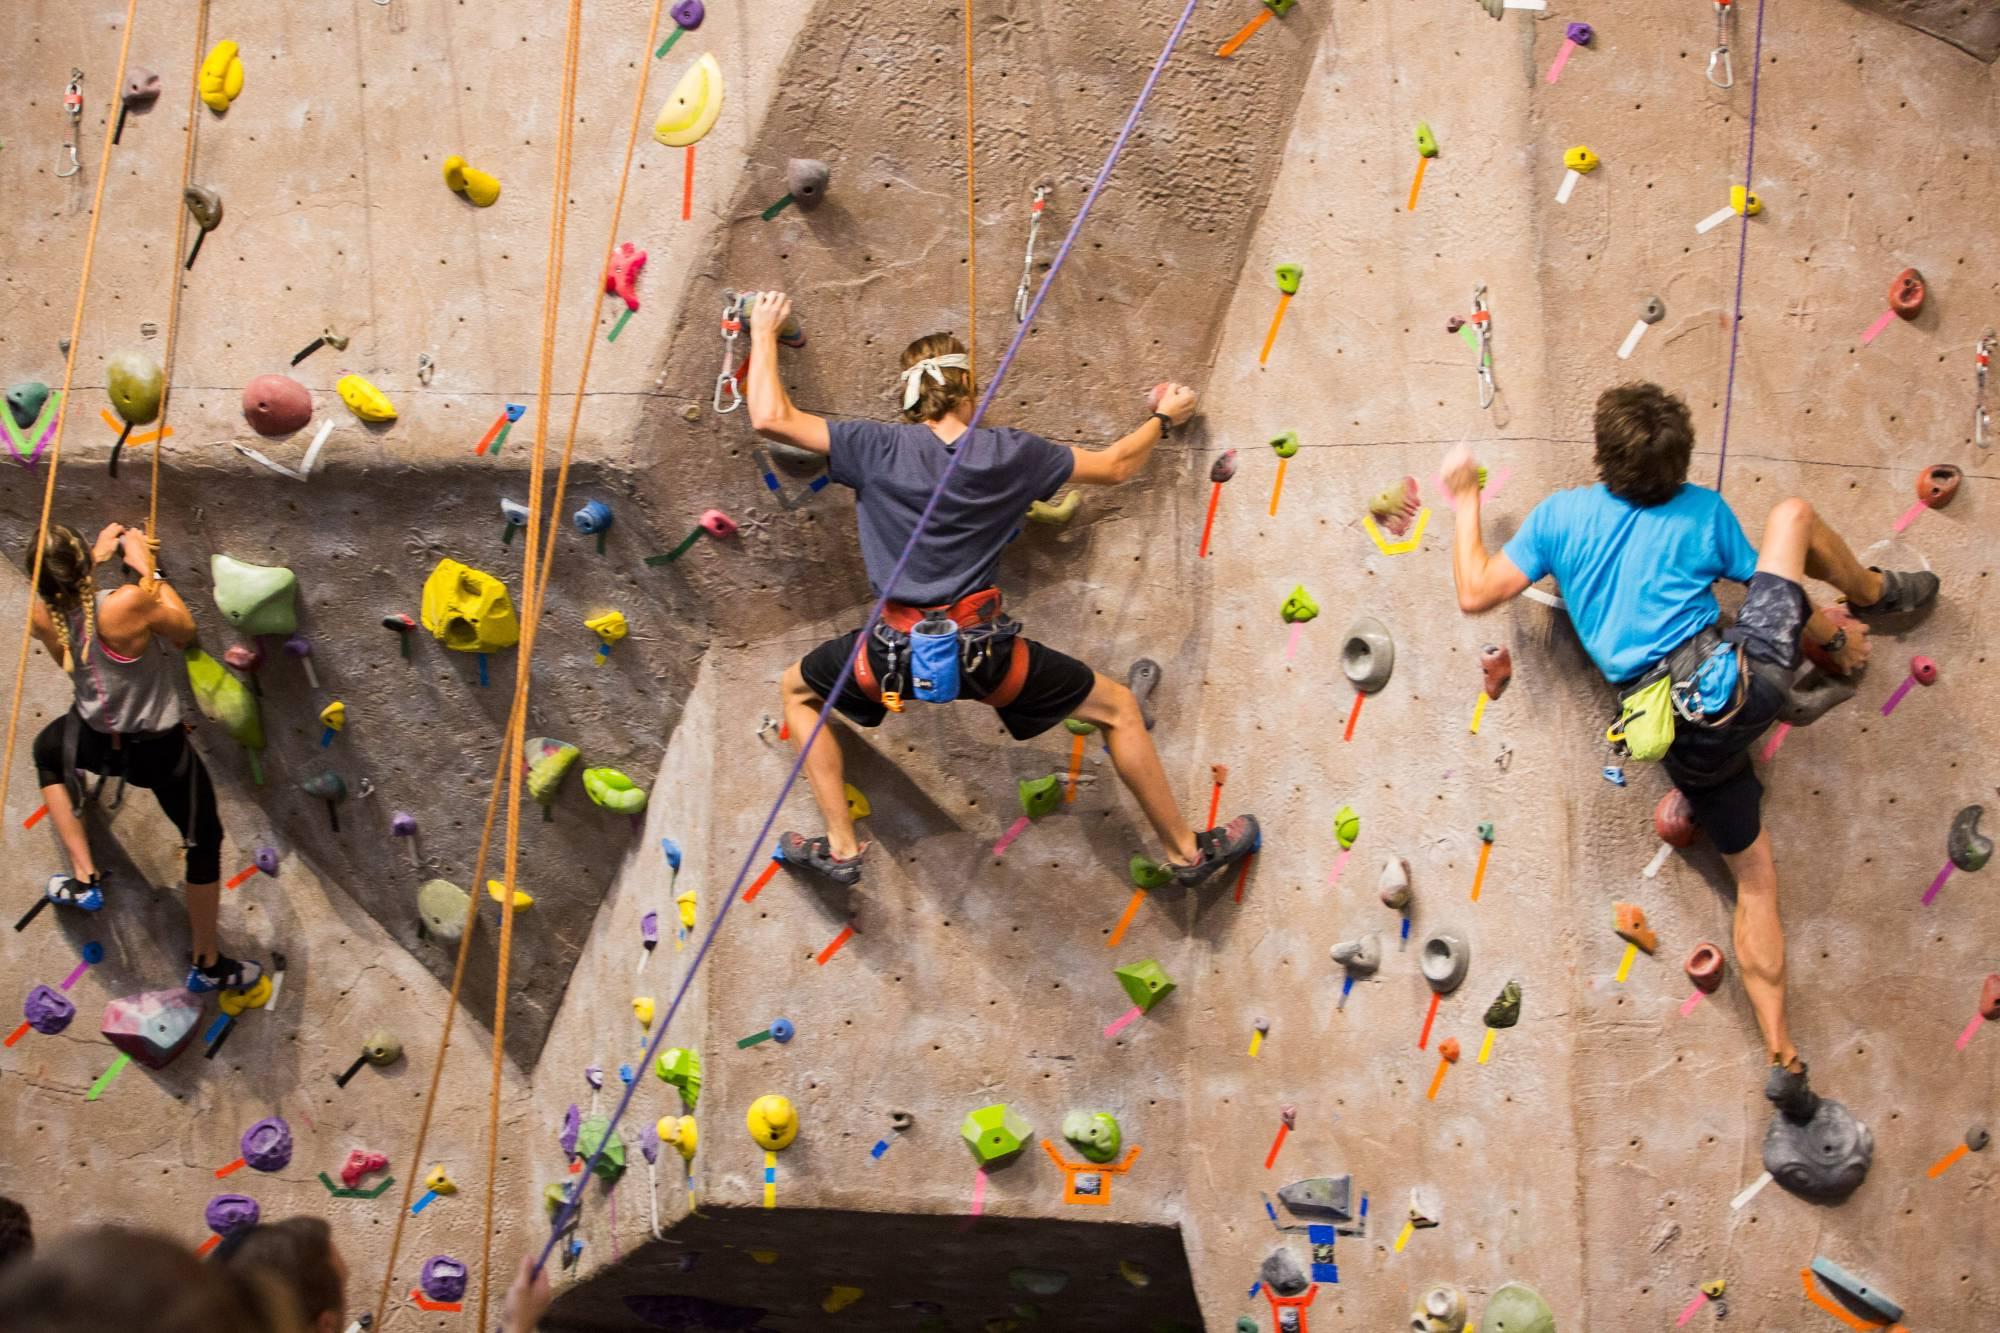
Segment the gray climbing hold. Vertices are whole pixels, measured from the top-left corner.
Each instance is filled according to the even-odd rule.
[[[1762,1149],[1763,1166],[1783,1188],[1808,1200],[1832,1203],[1846,1198],[1864,1180],[1872,1162],[1873,1134],[1839,1102],[1820,1098],[1809,1120],[1795,1121],[1781,1110],[1774,1112]]]
[[[1510,1282],[1495,1291],[1488,1301],[1478,1327],[1478,1333],[1556,1333],[1553,1311],[1538,1293],[1523,1284]]]
[[[1967,1148],[1973,1152],[1980,1152],[1990,1145],[1990,1133],[1983,1124],[1976,1124],[1967,1130],[1964,1141]]]
[[[1469,967],[1469,946],[1454,936],[1440,932],[1433,934],[1425,940],[1421,952],[1421,968],[1428,984],[1438,994],[1450,994],[1462,983]]]
[[[1016,1290],[1035,1296],[1052,1297],[1061,1293],[1070,1282],[1070,1275],[1062,1270],[1031,1267],[1019,1267],[1010,1270],[1008,1277],[1009,1285]]]
[[[1224,483],[1233,478],[1237,469],[1237,450],[1231,449],[1218,456],[1212,463],[1209,476],[1213,483]]]
[[[1303,1293],[1309,1285],[1304,1271],[1288,1247],[1280,1247],[1272,1252],[1261,1264],[1260,1277],[1265,1285],[1280,1296],[1294,1296]]]
[[[1412,897],[1407,860],[1399,856],[1390,856],[1386,861],[1378,881],[1378,894],[1383,905],[1399,911],[1407,907]]]
[[[1372,976],[1379,968],[1381,960],[1381,949],[1378,935],[1369,932],[1357,940],[1338,943],[1333,946],[1330,952],[1333,961],[1355,976]]]
[[[1993,851],[1993,841],[1979,832],[1978,825],[1983,813],[1982,805],[1975,804],[1962,808],[1953,819],[1948,839],[1949,859],[1958,870],[1969,872],[1978,871],[1986,865]]]
[[[1640,318],[1646,324],[1650,325],[1659,323],[1664,319],[1666,312],[1665,306],[1658,296],[1649,296],[1642,305]]]
[[[1163,671],[1160,665],[1152,659],[1143,657],[1133,662],[1128,671],[1127,684],[1137,700],[1146,730],[1154,729],[1156,719],[1151,703],[1151,696],[1161,682]]]
[[[1467,1321],[1467,1306],[1464,1293],[1456,1287],[1448,1284],[1434,1284],[1424,1291],[1418,1308],[1412,1314],[1409,1326],[1412,1333],[1462,1333]]]
[[[1811,1264],[1811,1271],[1845,1304],[1857,1312],[1886,1323],[1895,1323],[1902,1318],[1903,1308],[1885,1295],[1832,1261],[1816,1255]]]
[[[830,178],[830,170],[824,162],[816,159],[794,159],[789,160],[786,171],[787,185],[794,202],[800,209],[809,211],[817,207],[823,201]]]
[[[1277,1195],[1290,1212],[1299,1217],[1320,1218],[1342,1223],[1353,1221],[1351,1173],[1337,1176],[1312,1177],[1292,1182],[1281,1187]]]
[[[1343,671],[1355,688],[1365,694],[1372,694],[1385,686],[1393,671],[1395,652],[1393,640],[1385,626],[1374,617],[1363,617],[1352,624],[1342,648]]]
[[[1850,679],[1830,676],[1814,666],[1789,685],[1780,709],[1780,720],[1793,727],[1810,725],[1834,707],[1851,699],[1856,695],[1859,686]]]

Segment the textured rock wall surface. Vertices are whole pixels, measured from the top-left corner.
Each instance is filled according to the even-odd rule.
[[[1851,8],[1769,2],[1727,463],[1720,456],[1739,223],[1695,233],[1742,178],[1756,9],[1741,6],[1736,87],[1702,79],[1713,18],[1626,3],[1493,21],[1464,0],[1301,6],[1225,62],[1211,54],[1255,6],[1205,5],[1037,324],[994,417],[1059,439],[1106,440],[1137,419],[1142,387],[1170,374],[1204,383],[1202,424],[1172,440],[1139,484],[1094,494],[1067,528],[1030,528],[1002,570],[1031,632],[1117,675],[1151,655],[1167,666],[1157,739],[1184,805],[1227,763],[1224,811],[1253,810],[1267,849],[1234,894],[1153,894],[1114,949],[1128,859],[1151,835],[1093,748],[1076,801],[1002,856],[991,847],[1015,815],[1016,780],[1061,770],[1068,735],[1016,746],[978,708],[921,711],[844,740],[876,848],[860,892],[830,893],[782,873],[754,903],[737,903],[666,1042],[705,1056],[700,1152],[648,1169],[637,1151],[675,1095],[643,1069],[616,1188],[589,1186],[581,1256],[555,1323],[615,1327],[631,1295],[764,1310],[744,1327],[978,1327],[1026,1299],[1059,1327],[1147,1327],[1191,1284],[1207,1329],[1268,1310],[1244,1294],[1271,1248],[1259,1194],[1292,1178],[1351,1170],[1372,1203],[1367,1237],[1338,1242],[1316,1326],[1398,1324],[1433,1280],[1455,1281],[1477,1307],[1508,1277],[1534,1284],[1561,1328],[1638,1328],[1676,1315],[1710,1276],[1748,1327],[1812,1326],[1795,1274],[1815,1252],[1869,1275],[1929,1327],[1971,1327],[1995,1305],[1984,1156],[1923,1172],[1991,1107],[1992,1053],[1948,1048],[1971,1014],[1996,925],[1967,877],[1922,909],[1952,810],[1982,798],[1983,490],[1994,470],[1971,443],[1972,343],[1995,318],[2000,272],[1978,242],[1997,190],[1991,68],[1909,28]],[[104,1048],[81,1026],[0,1061],[11,1129],[38,1148],[0,1181],[20,1194],[60,1183],[77,1220],[134,1216],[191,1238],[209,1180],[258,1114],[300,1107],[320,1123],[283,1181],[264,1183],[266,1211],[316,1205],[314,1170],[396,1123],[392,1155],[422,1094],[451,956],[414,937],[410,891],[423,877],[467,882],[514,664],[496,656],[489,691],[468,662],[420,642],[406,665],[376,620],[414,595],[439,554],[502,574],[519,595],[496,499],[525,489],[531,413],[496,464],[470,447],[505,402],[532,403],[561,13],[366,6],[328,17],[227,12],[211,33],[243,44],[248,87],[220,120],[204,111],[197,173],[232,211],[192,271],[161,534],[212,646],[212,550],[297,567],[324,689],[284,659],[265,671],[269,786],[258,789],[225,739],[203,738],[222,789],[233,868],[269,840],[288,854],[225,904],[225,932],[287,950],[283,1010],[233,1037],[220,1077],[129,1070],[100,1102],[82,1102]],[[811,341],[785,368],[803,406],[887,418],[895,352],[933,327],[964,328],[965,206],[959,13],[947,8],[720,4],[657,65],[645,116],[688,62],[714,49],[730,82],[725,114],[697,154],[694,220],[679,222],[683,153],[642,140],[623,234],[651,251],[643,308],[616,344],[598,343],[569,506],[604,497],[619,515],[603,557],[580,535],[560,537],[529,731],[578,741],[655,788],[640,821],[609,818],[571,783],[552,823],[524,826],[522,884],[539,896],[518,926],[502,1122],[508,1136],[498,1254],[542,1235],[541,1185],[568,1178],[554,1135],[588,1065],[608,1073],[644,1050],[630,1001],[649,995],[663,1012],[756,838],[790,748],[759,729],[785,666],[866,604],[847,499],[782,510],[764,489],[742,415],[710,402],[722,290],[785,284]],[[1678,961],[1699,938],[1729,946],[1727,872],[1704,847],[1655,878],[1648,819],[1662,775],[1633,765],[1627,787],[1601,779],[1606,698],[1564,617],[1521,601],[1478,621],[1456,615],[1437,457],[1469,439],[1493,468],[1488,537],[1497,542],[1546,489],[1589,477],[1589,407],[1601,386],[1636,375],[1686,394],[1701,433],[1694,476],[1721,484],[1753,535],[1778,499],[1808,495],[1873,560],[1924,559],[1945,577],[1945,604],[1879,650],[1859,700],[1789,739],[1765,769],[1792,959],[1793,1028],[1817,1078],[1875,1128],[1872,1179],[1848,1205],[1820,1211],[1770,1189],[1732,1210],[1758,1169],[1764,1110],[1755,1027],[1734,972],[1719,994],[1682,1016]],[[1010,334],[1028,198],[1053,177],[1045,265],[1178,10],[1153,3],[1108,19],[1048,3],[975,11],[980,367]],[[7,379],[54,378],[121,7],[9,15],[32,98],[8,127]],[[108,194],[57,515],[98,523],[143,504],[143,468],[107,485],[103,360],[165,315],[181,93],[127,129]],[[589,5],[555,403],[558,442],[646,16],[636,3]],[[468,1190],[425,1213],[400,1264],[476,1250],[493,932],[482,930],[430,1157]],[[1038,1147],[978,1183],[957,1121],[980,1104],[1008,1101],[1047,1139],[1074,1107],[1117,1111],[1140,1155],[1108,1205],[1062,1204],[1062,1175]],[[82,930],[45,919],[3,954],[13,983],[57,980],[84,937],[115,941],[102,994],[167,983],[184,926],[171,892]],[[321,474],[299,485],[241,460],[232,439],[291,462],[303,441],[263,444],[235,411],[251,374],[281,367],[323,324],[356,340],[301,369],[337,425]],[[354,717],[332,761],[375,794],[349,803],[336,836],[292,783],[320,765],[315,712],[346,698]],[[1353,696],[1337,663],[1346,627],[1378,615],[1398,638],[1397,669],[1343,741]],[[1377,550],[1360,526],[1365,498],[1408,473],[1432,510],[1417,550]],[[1417,942],[1449,928],[1473,948],[1421,1051]],[[137,793],[112,824],[136,885],[179,875],[162,822]],[[92,60],[86,160],[76,181],[53,180],[62,77]],[[763,1216],[763,1157],[742,1129],[753,1098],[783,1092],[801,1108]],[[1471,352],[1443,324],[1484,284],[1494,314],[1497,398],[1476,401]],[[1152,956],[1181,985],[1160,1009],[1107,1039],[1126,1002],[1111,966]],[[825,158],[835,172],[818,212],[761,219],[791,155]],[[378,1282],[392,1198],[343,1203],[359,1289]],[[1383,972],[1341,1004],[1327,947],[1366,928],[1384,933]],[[370,374],[404,410],[390,430],[366,430],[330,393],[343,365]],[[1961,495],[1881,547],[1922,466],[1963,466]],[[179,68],[192,4],[145,7],[134,59]],[[394,1015],[412,1056],[327,1089],[364,1031]],[[1864,345],[1891,278],[1914,264],[1931,277],[1932,305]],[[500,174],[501,204],[484,213],[445,193],[437,162],[450,151]],[[52,856],[17,751],[7,838],[37,870]],[[1373,889],[1384,858],[1410,861],[1417,903],[1407,952]],[[1661,931],[1622,985],[1609,902],[1639,901]],[[1512,646],[1516,680],[1469,733],[1480,644]],[[715,504],[746,521],[666,572],[641,557],[668,548]],[[1212,546],[1195,555],[1219,449],[1243,451]],[[602,668],[581,617],[617,605],[635,635]],[[1527,993],[1483,1066],[1480,1013],[1509,977]],[[1273,265],[1307,270],[1265,367]],[[1913,651],[1943,671],[1886,718],[1879,712]],[[1433,1186],[1443,1224],[1396,1242],[1411,1187]],[[34,663],[24,737],[62,705],[60,679]],[[1412,213],[1413,125],[1427,121],[1442,151]],[[1019,1264],[1069,1273],[1072,1303],[1022,1295]],[[1303,582],[1324,613],[1289,644],[1278,603]],[[1587,143],[1604,159],[1557,205],[1565,149]],[[3,491],[11,552],[32,526],[32,484]],[[1668,307],[1627,364],[1614,356],[1642,302]],[[1293,428],[1303,443],[1272,509],[1276,464],[1263,442]],[[1351,857],[1337,860],[1333,813],[1351,803],[1364,821]],[[1544,76],[1576,19],[1597,25],[1551,86]],[[695,938],[674,941],[672,895],[696,894]],[[386,824],[409,808],[422,828],[414,864]],[[639,917],[661,912],[664,938],[640,972]],[[1499,832],[1477,904],[1475,824]],[[1428,1099],[1443,1037],[1467,1055]],[[783,1015],[798,1037],[737,1048]],[[1280,1105],[1299,1118],[1269,1170]],[[813,824],[802,788],[778,827]]]

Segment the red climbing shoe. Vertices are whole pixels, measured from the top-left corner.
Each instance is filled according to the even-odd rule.
[[[786,832],[780,837],[778,846],[783,859],[789,864],[818,873],[842,885],[853,885],[860,880],[866,845],[852,858],[836,858],[831,853],[829,839],[823,836],[809,839],[794,832]]]
[[[1177,884],[1192,887],[1200,885],[1222,870],[1258,850],[1261,845],[1261,830],[1254,816],[1244,814],[1224,825],[1196,834],[1200,859],[1192,865],[1169,865]]]

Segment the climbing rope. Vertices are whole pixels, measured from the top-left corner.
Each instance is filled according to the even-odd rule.
[[[1761,56],[1766,0],[1758,0],[1746,159],[1744,171],[1745,206],[1740,230],[1727,381],[1723,406],[1724,414],[1719,450],[1716,489],[1720,490],[1726,461],[1743,309],[1743,293],[1750,225],[1749,195],[1754,183],[1754,161],[1762,64]]]
[[[1011,367],[1032,322],[1069,255],[1155,89],[1167,63],[1185,33],[1199,0],[1188,0],[1182,11],[1052,262],[1022,322],[1017,327],[973,413],[967,429],[978,427]],[[691,985],[766,845],[784,802],[801,775],[807,755],[827,726],[834,704],[853,677],[854,658],[851,654],[828,693],[811,730],[801,741],[798,754],[707,931],[689,963],[664,1015],[657,1018],[639,1069],[650,1067]],[[890,575],[881,584],[892,590],[900,580],[962,458],[963,451],[952,452]],[[641,1080],[627,1082],[598,1146],[585,1163],[577,1179],[590,1180],[607,1147],[616,1140],[616,1132]],[[539,1271],[580,1209],[582,1190],[567,1191],[536,1264]],[[887,603],[886,593],[873,606],[856,644],[865,644]]]
[[[973,387],[977,386],[977,295],[975,154],[974,135],[975,126],[972,0],[961,0],[964,32],[965,140],[967,191],[966,205],[968,250],[967,267],[968,291],[968,375]]]
[[[81,334],[83,316],[92,273],[111,149],[111,136],[106,134],[100,155],[65,362],[60,402],[48,457],[49,462],[30,565],[26,602],[4,748],[0,748],[0,756],[10,760],[14,751],[32,636],[33,614],[43,555],[43,540],[49,525],[65,430],[72,413],[70,397]],[[123,87],[137,0],[127,0],[114,87]],[[12,775],[12,762],[0,762],[0,809],[4,809]]]
[[[176,215],[175,244],[169,255],[170,292],[163,357],[164,369],[159,421],[152,448],[150,489],[146,534],[150,541],[156,537],[161,451],[166,435],[178,337],[178,322],[182,293],[186,278],[180,262],[189,212],[184,203],[186,191],[191,184],[199,116],[199,77],[190,75],[180,194],[173,199]],[[208,27],[210,0],[201,0],[197,16],[193,66],[197,71],[202,61]]]

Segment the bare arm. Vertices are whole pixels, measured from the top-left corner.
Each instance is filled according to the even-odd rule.
[[[778,368],[778,331],[791,312],[791,301],[783,292],[760,292],[751,312],[751,360],[746,389],[751,427],[764,438],[822,455],[829,453],[830,438],[826,419],[796,408],[785,389]]]
[[[106,616],[121,620],[128,616],[144,625],[147,630],[166,638],[175,648],[185,648],[194,641],[197,631],[191,612],[176,590],[158,574],[152,543],[140,529],[125,528],[118,533],[116,549],[124,564],[137,578],[137,583],[119,590],[106,600],[105,611]]]
[[[1074,465],[1071,479],[1074,484],[1107,486],[1121,484],[1137,475],[1162,437],[1161,423],[1153,416],[1142,425],[1103,450],[1090,450],[1072,446]],[[1170,384],[1160,400],[1158,411],[1168,416],[1179,427],[1192,417],[1199,403],[1198,394],[1186,385]]]
[[[1485,611],[1517,596],[1529,587],[1529,580],[1505,553],[1488,554],[1483,542],[1478,466],[1463,445],[1447,456],[1444,465],[1444,485],[1455,496],[1456,518],[1452,561],[1454,582],[1460,610],[1469,614]]]

